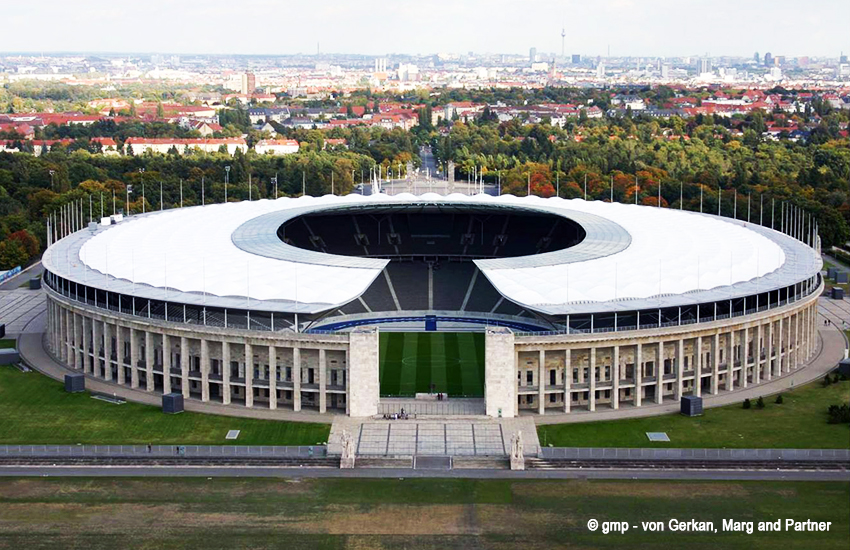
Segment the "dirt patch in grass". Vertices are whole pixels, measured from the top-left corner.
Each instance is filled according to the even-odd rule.
[[[701,498],[717,496],[739,497],[748,495],[749,491],[740,484],[730,483],[638,483],[598,482],[576,481],[567,488],[561,483],[519,483],[512,486],[513,493],[517,496],[524,496],[538,498],[572,498],[582,496],[597,496],[651,498]]]

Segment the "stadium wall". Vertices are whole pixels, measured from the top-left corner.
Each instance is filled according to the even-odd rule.
[[[485,393],[487,415],[508,417],[524,412],[569,414],[677,401],[686,394],[701,395],[707,399],[724,392],[760,385],[804,366],[817,350],[817,300],[824,286],[821,280],[817,290],[792,302],[759,312],[712,322],[662,328],[588,334],[517,335],[504,328],[489,329],[486,342]],[[186,399],[273,411],[278,408],[367,416],[378,413],[378,331],[363,328],[347,333],[306,333],[257,331],[193,325],[127,315],[81,304],[47,287],[48,305],[47,347],[58,361],[91,377],[146,392],[181,392]]]

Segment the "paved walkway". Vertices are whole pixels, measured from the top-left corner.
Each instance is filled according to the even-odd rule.
[[[11,290],[15,290],[32,278],[39,277],[44,270],[40,260],[34,264],[24,269],[19,273],[0,284],[0,291]]]
[[[13,290],[0,290],[0,324],[6,324],[6,335],[13,336],[28,331],[42,331],[42,327],[30,323],[33,319],[46,311],[46,300],[44,292],[37,290],[30,290],[26,288],[18,288]]]

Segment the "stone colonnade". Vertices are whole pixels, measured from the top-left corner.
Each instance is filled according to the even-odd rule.
[[[287,408],[294,411],[313,409],[323,413],[327,411],[348,412],[351,386],[349,372],[349,334],[305,334],[226,330],[209,327],[159,322],[141,322],[137,318],[79,305],[48,290],[47,310],[48,324],[46,344],[55,358],[89,376],[143,391],[162,393],[181,393],[185,399],[266,409]]]
[[[759,385],[804,366],[816,351],[817,333],[817,298],[820,293],[816,292],[802,300],[773,310],[711,323],[618,333],[560,336],[525,336],[515,338],[515,415],[521,410],[533,410],[543,415],[547,412],[596,411],[601,407],[616,409],[621,407],[678,402],[685,395],[710,397],[719,393]]]

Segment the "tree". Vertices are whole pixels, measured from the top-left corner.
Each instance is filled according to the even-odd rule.
[[[380,113],[379,101],[376,97],[373,101],[372,112],[378,114],[376,113]]]
[[[156,113],[156,117],[159,119],[164,119],[165,117],[165,113],[164,108],[161,102],[158,102],[157,105]]]
[[[765,406],[764,400],[762,396],[759,396],[756,403],[756,407],[759,409],[763,409]]]
[[[137,113],[135,103],[133,100],[130,100],[129,116],[132,118],[136,118],[137,117]]]
[[[5,270],[12,269],[16,267],[25,265],[28,261],[29,257],[22,243],[17,240],[7,240],[0,243],[0,269]]]
[[[28,255],[27,261],[32,258],[38,255],[40,248],[39,240],[31,233],[28,230],[24,229],[15,232],[9,235],[8,240],[20,242],[24,249]]]
[[[743,404],[743,408],[746,409],[750,409],[751,407],[751,403],[749,398],[748,398],[744,400]]]

